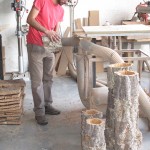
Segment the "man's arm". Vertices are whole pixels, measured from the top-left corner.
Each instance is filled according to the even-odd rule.
[[[46,34],[46,36],[48,36],[49,37],[51,41],[56,41],[60,40],[60,38],[58,34],[54,31],[51,31],[42,26],[41,24],[37,22],[35,18],[36,18],[39,12],[39,10],[35,7],[33,6],[28,16],[27,21],[28,24],[33,27],[37,30]]]
[[[55,28],[55,30],[59,35],[60,31],[60,22],[58,22]]]

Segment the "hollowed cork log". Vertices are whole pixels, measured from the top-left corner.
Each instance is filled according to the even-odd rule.
[[[130,63],[115,63],[117,64],[113,64],[109,65],[109,66],[107,70],[107,75],[108,91],[109,89],[108,96],[108,102],[106,114],[106,120],[105,131],[105,135],[106,139],[110,139],[108,140],[106,140],[107,149],[110,150],[114,150],[114,138],[111,137],[114,137],[114,125],[115,127],[114,118],[114,76],[116,71],[123,70],[131,70],[132,68],[132,64]]]
[[[117,150],[115,149],[122,150],[139,150],[142,140],[142,135],[138,128],[138,123],[139,107],[138,109],[139,103],[138,99],[139,95],[139,82],[138,73],[137,73],[133,71],[124,70],[124,71],[115,72],[114,77],[114,88],[113,93],[114,99],[114,103],[112,104],[114,108],[114,112],[112,118],[113,116],[114,121],[111,128],[113,132],[112,136],[106,136],[106,142],[107,140],[109,144],[107,150]],[[111,144],[111,149],[110,147]]]
[[[86,120],[85,133],[82,144],[82,150],[106,150],[106,146],[104,134],[105,124],[104,120],[97,118],[91,118],[93,119],[88,119]]]
[[[101,119],[103,116],[102,112],[99,111],[95,109],[88,109],[90,110],[85,110],[81,112],[81,146],[82,144],[82,140],[85,134],[85,132],[86,120],[92,118],[97,118]]]
[[[132,70],[132,64],[130,63],[118,63],[114,64],[109,65],[108,69],[107,67],[107,79],[108,87],[111,89],[113,89],[114,81],[114,72],[122,70]]]

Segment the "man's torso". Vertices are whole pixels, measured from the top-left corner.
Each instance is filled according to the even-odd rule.
[[[63,8],[59,5],[57,5],[53,4],[52,0],[35,0],[33,6],[40,11],[39,12],[39,13],[37,17],[36,16],[36,21],[46,28],[46,29],[50,30],[54,30],[58,22],[61,22],[63,18],[64,12]],[[43,46],[42,38],[40,38],[44,35],[43,34],[42,32],[38,31],[34,28],[30,26],[29,28],[29,32],[27,36],[27,43],[31,44],[40,45],[38,46]]]

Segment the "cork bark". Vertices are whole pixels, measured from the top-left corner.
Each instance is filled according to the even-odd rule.
[[[86,109],[88,110],[83,110],[81,113],[81,146],[82,144],[82,143],[85,133],[86,120],[88,119],[97,118],[101,119],[103,116],[102,112],[99,111],[95,109]]]
[[[107,150],[139,150],[142,140],[142,135],[138,127],[139,107],[139,103],[138,99],[139,95],[139,84],[138,73],[131,71],[123,70],[125,71],[119,71],[114,73],[114,77],[113,96],[113,103],[111,104],[113,109],[113,113],[111,114],[113,119],[112,124],[109,121],[109,130],[110,128],[112,132],[113,133],[108,136],[108,132],[106,132],[106,140],[108,145],[107,146]]]
[[[108,94],[108,102],[106,114],[106,124],[105,135],[106,139],[110,139],[108,140],[106,140],[107,149],[110,150],[114,150],[114,141],[115,143],[113,136],[114,138],[114,125],[115,127],[114,118],[114,76],[116,71],[123,70],[131,70],[132,68],[132,64],[130,63],[115,63],[117,64],[113,64],[109,65],[109,66],[107,70],[107,75],[108,91],[109,91]]]
[[[82,146],[82,150],[106,150],[106,146],[104,134],[105,124],[104,120],[97,118],[93,118],[91,119],[87,119],[86,121],[85,132],[84,137],[82,143],[83,143]]]

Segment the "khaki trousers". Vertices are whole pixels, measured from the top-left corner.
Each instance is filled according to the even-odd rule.
[[[44,47],[39,46],[32,44],[27,44],[28,55],[29,63],[29,70],[31,78],[31,85],[32,93],[34,104],[34,111],[36,116],[46,115],[45,114],[45,106],[47,106],[51,104],[52,103],[51,86],[52,88],[53,78],[53,72],[55,60],[55,56],[54,53],[50,53],[50,52],[44,49]]]

